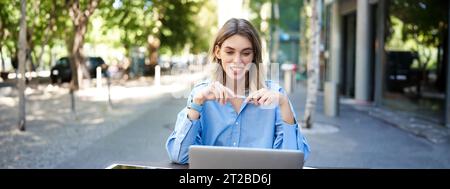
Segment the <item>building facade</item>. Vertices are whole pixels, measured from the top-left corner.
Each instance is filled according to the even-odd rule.
[[[325,51],[327,55],[325,59],[325,83],[335,83],[338,89],[331,96],[336,97],[347,97],[363,103],[372,103],[376,105],[407,112],[417,116],[432,120],[448,127],[450,126],[450,96],[449,59],[449,9],[448,1],[414,0],[333,0],[325,1],[324,16]]]

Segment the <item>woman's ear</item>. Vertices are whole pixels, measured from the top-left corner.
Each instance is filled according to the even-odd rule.
[[[219,54],[220,48],[218,45],[215,45],[214,50],[214,54],[217,59],[221,59],[220,56],[220,52]]]

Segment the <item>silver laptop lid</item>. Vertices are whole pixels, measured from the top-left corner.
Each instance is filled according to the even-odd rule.
[[[296,150],[274,149],[253,148],[235,147],[211,146],[206,146],[192,145],[189,149],[189,168],[192,169],[302,169],[304,161],[303,152]]]

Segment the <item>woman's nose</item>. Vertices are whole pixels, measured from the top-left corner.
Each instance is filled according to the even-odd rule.
[[[236,53],[235,57],[234,55],[233,63],[238,64],[242,63],[242,58],[240,53]]]

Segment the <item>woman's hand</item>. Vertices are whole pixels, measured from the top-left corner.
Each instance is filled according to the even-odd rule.
[[[227,100],[228,100],[235,97],[234,93],[229,89],[224,86],[219,82],[214,82],[199,91],[195,94],[193,98],[193,102],[200,105],[204,103],[204,101],[209,100],[216,100],[221,104],[225,104]],[[189,109],[188,114],[188,118],[191,120],[198,120],[200,116],[200,112],[194,111],[196,110]]]
[[[209,85],[205,88],[196,93],[193,98],[193,101],[198,104],[202,104],[207,100],[215,100],[221,104],[223,105],[230,99],[235,97],[234,93],[228,88],[224,86],[219,82],[214,82]]]
[[[258,105],[266,106],[270,108],[274,107],[278,105],[280,106],[281,118],[283,121],[290,125],[295,124],[295,121],[293,113],[290,108],[289,101],[287,96],[277,91],[267,90],[269,89],[263,88],[259,90],[254,92],[248,96],[245,100],[245,101],[253,104]]]
[[[254,92],[248,96],[245,100],[245,101],[256,105],[269,106],[275,105],[276,106],[278,105],[283,106],[288,103],[288,98],[284,95],[277,91],[273,91],[265,88],[263,88],[259,90]]]

